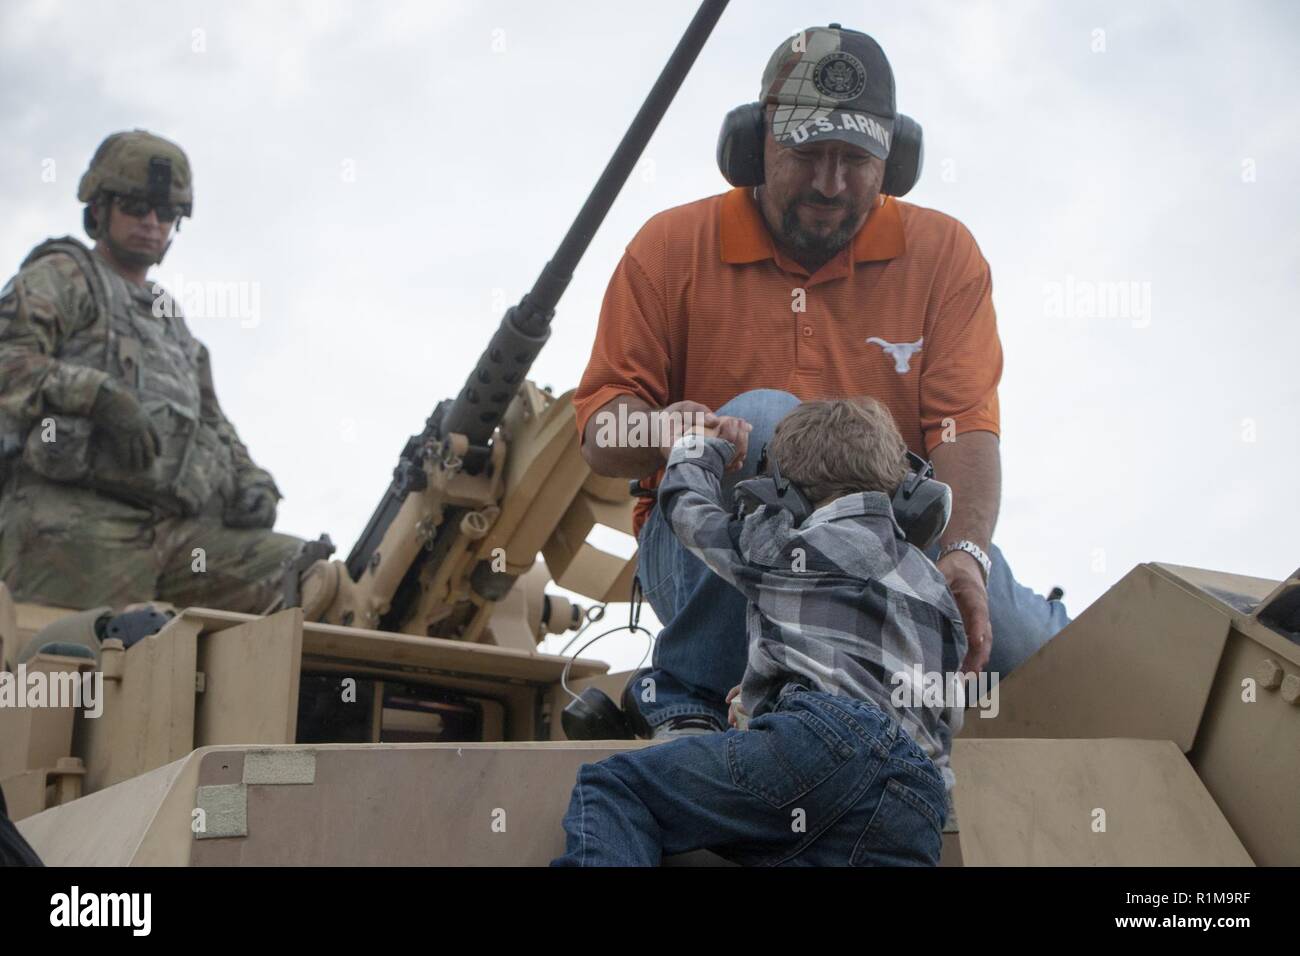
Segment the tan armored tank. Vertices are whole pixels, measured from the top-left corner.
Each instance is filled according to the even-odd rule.
[[[48,864],[105,865],[354,864],[541,865],[563,852],[561,821],[579,765],[646,741],[566,741],[559,717],[571,694],[595,686],[616,697],[630,675],[608,673],[604,663],[538,653],[540,639],[579,627],[595,615],[544,589],[549,580],[598,604],[628,599],[636,565],[587,543],[596,525],[631,533],[632,503],[626,481],[593,475],[581,456],[569,394],[555,396],[525,379],[568,279],[726,3],[706,1],[557,252],[527,296],[509,311],[458,397],[442,404],[404,448],[389,489],[345,562],[332,562],[327,538],[288,571],[281,609],[260,616],[182,607],[155,633],[123,640],[95,627],[104,615],[14,603],[0,586],[0,689],[43,687],[41,706],[0,706],[0,786],[19,830]],[[1300,571],[1284,583],[1152,562],[1137,567],[996,688],[989,707],[970,711],[951,755],[957,782],[943,851],[947,864],[1300,865]]]
[[[560,823],[579,764],[640,743],[564,741],[558,717],[567,698],[559,682],[566,659],[535,653],[534,640],[546,630],[538,571],[520,579],[475,641],[431,638],[305,621],[298,607],[261,618],[190,607],[125,652],[111,639],[102,647],[103,714],[91,719],[75,708],[0,709],[0,782],[20,831],[50,864],[545,864],[564,849]],[[1293,629],[1300,600],[1300,574],[1280,583],[1165,564],[1140,564],[999,687],[996,717],[970,716],[953,749],[955,819],[944,836],[946,864],[1296,865],[1300,855],[1300,647]],[[67,613],[13,602],[0,596],[0,621],[7,660],[45,623]],[[575,661],[569,684],[617,693],[627,678],[596,662]],[[27,673],[70,674],[96,666],[85,658],[40,652],[24,663]],[[623,508],[582,491],[564,514]],[[551,522],[548,551],[563,550],[564,522]],[[617,562],[589,554],[582,560],[612,568]],[[572,446],[560,459],[582,461]]]

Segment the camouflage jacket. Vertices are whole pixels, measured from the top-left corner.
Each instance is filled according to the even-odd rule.
[[[220,514],[222,505],[244,489],[262,484],[279,496],[271,475],[256,466],[216,400],[207,348],[192,336],[173,299],[154,283],[139,287],[125,280],[77,240],[66,237],[38,245],[28,256],[17,275],[0,291],[0,451],[13,467],[25,468],[48,479],[88,486],[169,514]],[[100,445],[89,416],[101,385],[111,378],[131,389],[151,418],[162,440],[162,452],[150,471],[133,473],[121,468],[107,448]]]

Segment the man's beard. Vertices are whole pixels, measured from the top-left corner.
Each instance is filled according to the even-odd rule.
[[[795,198],[786,205],[782,217],[782,229],[785,240],[796,251],[806,253],[815,258],[829,259],[851,242],[860,218],[860,208],[846,201],[836,201],[829,203],[819,203],[815,196],[804,195]],[[798,217],[798,207],[806,201],[815,205],[834,206],[844,210],[846,214],[842,224],[828,234],[820,235],[808,231],[801,226]]]

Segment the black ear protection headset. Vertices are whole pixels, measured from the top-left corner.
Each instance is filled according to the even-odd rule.
[[[601,690],[590,686],[577,695],[568,687],[567,680],[573,659],[589,646],[607,635],[622,631],[642,632],[653,642],[653,635],[638,624],[641,605],[641,590],[639,580],[634,576],[629,623],[603,632],[580,647],[567,662],[561,676],[561,688],[571,699],[561,713],[561,724],[566,737],[571,740],[609,740],[647,738],[651,737],[651,729],[639,710],[635,696],[641,679],[649,670],[638,667],[629,677],[620,696],[621,707]],[[581,629],[569,643],[574,643],[583,634]],[[589,619],[588,624],[600,619],[598,615]]]
[[[890,499],[895,518],[908,542],[924,551],[936,541],[946,527],[951,513],[951,488],[934,478],[932,464],[907,450],[908,473]],[[746,514],[762,505],[770,505],[791,512],[796,528],[809,518],[816,508],[801,489],[782,476],[776,462],[769,458],[765,444],[760,457],[758,477],[738,482],[734,489],[737,515]]]
[[[743,187],[761,185],[764,181],[764,145],[766,137],[765,109],[762,103],[754,102],[733,108],[724,119],[717,144],[717,162],[722,175],[732,186]],[[923,138],[920,124],[906,115],[896,114],[881,192],[887,195],[900,197],[908,193],[920,178],[923,161]]]

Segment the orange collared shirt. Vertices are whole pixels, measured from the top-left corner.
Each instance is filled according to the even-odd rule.
[[[715,410],[739,393],[758,388],[783,389],[804,400],[872,395],[891,411],[909,448],[927,456],[948,432],[999,431],[998,385],[1003,364],[992,301],[990,270],[968,229],[948,215],[887,197],[873,210],[851,244],[813,275],[777,250],[749,188],[740,188],[654,215],[631,241],[607,288],[591,358],[573,399],[580,436],[591,415],[620,394],[632,394],[656,408],[694,399]],[[638,533],[655,501],[640,499],[633,525]],[[663,469],[644,485],[657,485]]]

